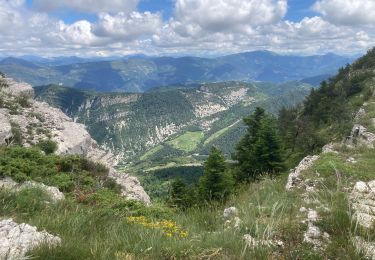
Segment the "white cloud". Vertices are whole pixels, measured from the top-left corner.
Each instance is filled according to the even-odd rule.
[[[273,0],[175,0],[175,11],[171,19],[163,22],[161,14],[148,12],[130,11],[101,12],[97,14],[98,19],[95,23],[83,20],[72,23],[67,23],[56,18],[45,12],[27,8],[24,0],[0,0],[0,56],[25,54],[48,55],[52,56],[63,55],[77,55],[81,56],[100,55],[123,55],[140,52],[153,55],[164,54],[184,54],[189,55],[222,54],[253,50],[266,49],[286,53],[308,54],[329,52],[346,53],[362,52],[375,44],[375,28],[361,23],[361,26],[347,26],[333,21],[326,16],[306,17],[297,22],[293,22],[283,19],[286,11],[286,0],[279,1]],[[321,4],[328,0],[321,0]]]
[[[70,25],[65,25],[64,23],[60,22],[60,30],[58,33],[60,39],[67,43],[82,45],[90,45],[98,42],[99,41],[96,36],[92,33],[92,26],[90,22],[83,20],[74,23]]]
[[[163,22],[160,14],[153,14],[149,12],[142,13],[136,12],[132,12],[131,14],[127,15],[121,12],[113,16],[109,14],[105,14],[103,13],[99,15],[99,20],[95,27],[94,32],[97,36],[102,37],[110,37],[114,39],[132,40],[141,36],[146,36],[155,33],[158,29],[162,27]]]
[[[313,9],[318,12],[327,20],[335,24],[342,25],[358,26],[361,25],[375,25],[375,0],[319,0],[313,5]]]
[[[137,5],[140,0],[34,0],[33,5],[37,10],[42,11],[50,11],[62,8],[69,8],[77,11],[91,13],[109,12],[112,13],[123,12],[128,13],[135,10]],[[13,0],[16,1],[21,1],[19,0]]]
[[[16,9],[21,7],[23,3],[23,1],[10,1],[0,0],[0,34],[4,34],[3,35],[8,33],[8,28],[19,25],[23,24],[19,22],[22,18],[21,9],[20,10]]]
[[[203,31],[212,32],[230,32],[237,31],[246,33],[251,31],[253,27],[261,25],[275,23],[282,19],[285,15],[287,11],[287,0],[207,0],[203,1],[199,0],[177,0],[175,6],[175,18],[172,24],[178,34],[185,36],[198,34]]]

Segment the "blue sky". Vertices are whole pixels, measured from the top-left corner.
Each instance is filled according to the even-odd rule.
[[[311,10],[311,8],[315,2],[314,0],[289,0],[288,3],[288,11],[286,15],[285,19],[293,21],[299,21],[305,17],[311,17],[315,15],[317,15],[317,13]]]
[[[375,1],[371,0],[0,0],[0,34],[3,38],[0,42],[0,56],[42,53],[46,56],[62,55],[97,56],[125,55],[141,53],[152,55],[189,55],[208,56],[264,49],[280,53],[305,55],[331,52],[350,55],[364,52],[375,45]]]
[[[286,15],[285,19],[292,21],[298,21],[307,16],[311,17],[317,14],[317,13],[311,10],[311,8],[315,2],[314,0],[288,0],[288,11]],[[138,6],[138,10],[142,12],[161,12],[164,20],[168,20],[173,14],[174,2],[173,0],[141,0]],[[74,9],[66,9],[53,12],[51,14],[69,23],[84,19],[93,22],[97,21],[97,16],[95,15],[79,12],[74,11]],[[26,0],[28,8],[32,8],[32,4],[33,0]]]

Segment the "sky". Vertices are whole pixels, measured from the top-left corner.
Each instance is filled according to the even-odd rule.
[[[285,54],[309,55],[314,54],[334,53],[346,55],[355,55],[364,52],[375,45],[375,0],[0,0],[0,56],[9,56],[32,55],[49,57],[54,56],[79,56],[83,57],[104,56],[124,56],[142,53],[148,55],[180,55],[214,56],[256,50],[267,50]]]

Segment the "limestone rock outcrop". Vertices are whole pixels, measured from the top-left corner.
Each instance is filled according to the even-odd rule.
[[[325,232],[322,232],[320,228],[314,224],[319,220],[319,216],[317,211],[312,209],[308,209],[310,210],[307,210],[307,217],[305,221],[308,224],[307,229],[304,233],[304,242],[308,243],[313,245],[315,249],[320,249],[325,247],[329,242],[329,234]]]
[[[61,239],[58,237],[50,234],[45,231],[38,232],[36,227],[24,223],[18,224],[11,219],[7,219],[0,221],[0,259],[9,260],[24,259],[25,255],[31,250],[39,246],[47,244],[48,246],[53,247],[57,246],[61,243]]]
[[[303,159],[299,164],[298,166],[291,170],[290,175],[289,173],[288,180],[286,185],[286,189],[289,190],[290,190],[296,187],[300,184],[302,180],[300,177],[302,171],[306,170],[312,166],[317,159],[319,159],[319,156],[315,155],[313,156],[308,156]]]
[[[223,217],[225,218],[229,218],[234,217],[238,215],[238,210],[237,208],[232,206],[233,207],[231,207],[224,209],[223,213]]]
[[[375,260],[375,243],[366,241],[362,237],[358,236],[357,236],[353,238],[353,243],[355,247],[356,247],[358,251],[363,253],[367,259],[370,259]]]
[[[145,192],[138,179],[138,178],[129,175],[125,173],[120,173],[112,169],[111,168],[109,175],[109,177],[113,178],[116,182],[118,184],[122,187],[122,195],[128,198],[133,200],[140,201],[148,205],[151,203],[149,195]]]
[[[44,185],[43,183],[40,183],[32,181],[27,181],[22,183],[18,183],[16,182],[12,179],[8,177],[5,178],[1,179],[0,180],[0,189],[5,189],[11,191],[17,192],[25,189],[36,188],[43,190],[50,197],[53,202],[57,202],[65,199],[65,197],[63,193],[59,191],[59,189],[55,187],[51,186]]]
[[[375,223],[375,181],[365,182],[360,181],[356,183],[350,195],[350,199],[351,205],[354,211],[354,216],[358,224],[366,228],[371,228]]]
[[[8,145],[7,140],[11,139],[11,124],[16,125],[19,130],[21,137],[21,144],[26,147],[34,145],[43,140],[50,139],[56,142],[58,146],[57,154],[65,154],[70,155],[74,154],[84,156],[89,159],[103,164],[109,168],[109,177],[113,178],[122,188],[122,193],[125,197],[143,202],[149,205],[150,199],[136,177],[132,177],[125,173],[118,172],[113,168],[117,163],[116,157],[109,151],[103,149],[93,140],[83,124],[76,123],[59,109],[52,107],[45,102],[41,102],[31,99],[34,94],[32,86],[25,83],[19,83],[11,79],[6,78],[7,87],[0,90],[6,95],[7,100],[17,104],[20,96],[29,100],[23,104],[19,104],[15,111],[12,112],[8,109],[0,109],[0,121],[1,125],[0,136],[0,145]]]
[[[8,113],[6,109],[0,109],[0,146],[3,145],[5,145],[10,142],[11,139],[13,135],[11,129],[11,125],[7,116]]]
[[[275,246],[279,247],[283,247],[284,245],[283,241],[279,240],[270,240],[260,239],[258,240],[253,237],[249,234],[245,234],[243,238],[244,238],[245,242],[250,248],[254,248],[262,246],[267,247],[275,247]]]
[[[375,136],[375,134],[372,133],[367,131],[367,130],[364,126],[357,124],[355,124],[352,129],[351,132],[350,136],[348,136],[344,143],[348,146],[351,147],[355,147],[361,145],[367,146],[369,148],[374,148]]]

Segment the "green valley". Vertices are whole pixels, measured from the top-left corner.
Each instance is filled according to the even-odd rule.
[[[241,119],[250,113],[257,106],[261,106],[275,113],[283,106],[289,106],[301,101],[312,87],[304,83],[292,82],[283,84],[227,82],[208,84],[193,88],[166,88],[144,93],[100,93],[81,91],[75,89],[52,85],[35,88],[37,98],[59,108],[76,121],[85,124],[93,137],[104,147],[111,150],[117,155],[120,162],[135,162],[144,160],[157,161],[161,159],[193,155],[194,154],[206,155],[212,145],[220,146],[228,156],[233,151],[234,145],[243,131]]]

